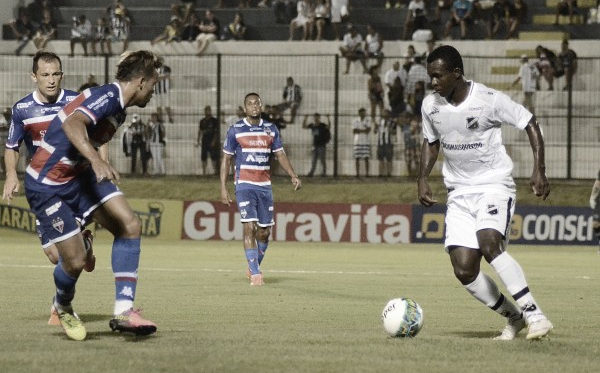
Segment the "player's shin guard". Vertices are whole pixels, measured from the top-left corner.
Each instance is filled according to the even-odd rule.
[[[63,310],[69,310],[71,307],[71,301],[73,300],[75,293],[75,289],[77,278],[71,276],[65,272],[62,266],[62,261],[59,261],[58,265],[55,266],[54,271],[54,280],[56,287],[55,305],[56,305]]]
[[[245,254],[248,264],[248,268],[250,269],[251,275],[255,275],[260,274],[259,263],[258,259],[259,255],[258,250],[257,248],[251,248],[249,249],[245,249]]]
[[[258,247],[258,261],[259,265],[261,264],[264,258],[266,252],[268,248],[269,241],[268,240],[264,242],[257,241]]]
[[[494,281],[487,275],[480,271],[476,279],[472,283],[465,285],[466,290],[478,300],[494,311],[505,317],[512,319],[520,318],[522,312],[513,303],[506,299],[504,295],[499,290]]]
[[[120,314],[133,307],[138,276],[137,272],[139,264],[140,252],[140,239],[116,238],[113,243],[112,254],[112,267],[115,278],[115,305],[114,314]]]
[[[504,252],[494,259],[490,264],[495,270],[509,292],[522,310],[524,315],[528,321],[528,323],[536,321],[545,317],[530,292],[523,270],[516,260],[506,252]]]

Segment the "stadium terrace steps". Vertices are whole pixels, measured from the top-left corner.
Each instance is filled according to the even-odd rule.
[[[578,8],[587,8],[596,7],[597,5],[597,0],[578,0],[577,3]],[[552,9],[556,8],[560,0],[545,0],[545,6]]]
[[[533,23],[539,25],[554,25],[556,18],[554,14],[534,14],[533,17]],[[558,17],[558,25],[566,25],[570,24],[581,25],[585,23],[584,15],[579,14],[574,14],[572,24],[569,16],[562,16],[562,15]]]
[[[526,32],[519,32],[519,39],[525,41],[561,41],[565,39],[569,40],[569,33],[560,31],[530,31]]]
[[[491,73],[493,74],[508,75],[513,75],[513,76],[517,74],[519,70],[519,66],[491,66]]]

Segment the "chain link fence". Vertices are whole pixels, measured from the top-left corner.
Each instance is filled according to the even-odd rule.
[[[276,105],[283,101],[283,89],[289,76],[303,89],[303,100],[294,122],[282,130],[285,148],[299,174],[304,175],[310,170],[312,143],[311,131],[301,128],[304,118],[318,112],[324,121],[328,115],[332,124],[333,141],[327,147],[328,174],[336,176],[354,176],[355,170],[352,155],[352,120],[363,106],[370,113],[367,85],[368,76],[358,62],[351,63],[349,74],[344,74],[346,60],[335,55],[275,55],[269,56],[241,56],[225,55],[197,57],[193,56],[167,56],[165,62],[172,68],[169,103],[174,113],[174,123],[165,123],[167,133],[166,162],[168,175],[201,175],[200,150],[195,144],[198,134],[198,124],[204,113],[204,106],[211,105],[213,114],[222,121],[221,138],[225,135],[228,117],[234,116],[246,93],[255,92],[260,93],[264,105]],[[578,71],[574,79],[572,92],[563,91],[564,77],[555,81],[554,90],[550,91],[543,81],[534,98],[535,112],[542,126],[546,143],[547,172],[549,177],[565,179],[588,179],[594,176],[600,159],[600,151],[597,145],[600,138],[599,78],[595,71],[600,71],[600,60],[593,58],[580,58]],[[519,58],[464,56],[465,77],[501,90],[518,102],[524,101],[520,86],[509,87],[518,75]],[[2,107],[10,106],[35,88],[31,78],[31,57],[0,56],[0,72],[3,83],[0,98]],[[94,74],[100,84],[113,81],[118,57],[67,57],[62,60],[64,73],[63,88],[76,90],[86,81],[89,74]],[[515,177],[529,177],[532,169],[532,154],[526,133],[505,126],[504,131],[505,145],[515,164]],[[393,176],[408,176],[403,133],[399,127],[396,137]],[[110,144],[110,159],[120,172],[127,173],[130,169],[129,161],[121,149],[121,129]],[[128,114],[138,113],[145,122],[155,110],[156,99],[145,108],[130,107]],[[381,80],[396,60],[404,64],[405,57],[389,56],[384,59],[380,72]],[[376,135],[372,134],[371,176],[377,176]],[[283,114],[289,120],[289,111]]]

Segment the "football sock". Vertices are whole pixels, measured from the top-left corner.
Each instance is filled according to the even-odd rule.
[[[516,301],[529,323],[544,318],[542,311],[537,305],[528,287],[523,270],[516,260],[506,251],[493,260],[490,264],[496,271],[498,275],[515,301]]]
[[[55,306],[59,310],[68,312],[72,311],[71,302],[74,298],[77,279],[71,276],[65,272],[62,266],[62,259],[54,269],[54,280],[56,287],[56,293],[54,301]]]
[[[248,262],[248,266],[250,270],[252,275],[260,274],[259,264],[258,259],[259,254],[257,248],[252,248],[248,249],[245,249],[245,255]]]
[[[478,300],[497,313],[510,319],[519,319],[521,316],[521,311],[500,292],[495,282],[488,276],[484,273],[480,271],[476,279],[472,283],[465,285],[466,290]]]
[[[123,238],[116,238],[113,243],[112,254],[112,267],[115,278],[115,303],[114,314],[117,315],[122,313],[133,307],[138,276],[137,272],[139,264],[140,250],[140,238],[131,239]]]
[[[261,264],[264,258],[265,254],[265,253],[268,248],[269,241],[268,240],[264,242],[257,241],[258,245],[258,261],[259,265]]]

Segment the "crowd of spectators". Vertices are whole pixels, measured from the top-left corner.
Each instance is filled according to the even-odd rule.
[[[366,29],[369,20],[361,20],[361,12],[354,9],[351,0],[216,0],[213,9],[196,9],[196,0],[172,0],[170,16],[166,17],[164,27],[158,35],[148,35],[151,43],[196,42],[198,56],[202,55],[212,40],[246,40],[248,28],[265,26],[252,24],[247,25],[244,19],[244,9],[251,8],[272,9],[274,24],[287,24],[289,28],[289,40],[342,40],[344,30],[351,22],[355,25],[366,25],[358,27],[368,38],[371,31]],[[396,37],[402,40],[425,41],[432,38],[437,39],[459,37],[463,39],[481,38],[494,39],[502,38],[509,39],[518,37],[518,31],[521,24],[527,21],[529,10],[525,0],[442,0],[438,1],[416,0],[391,0],[372,6],[381,7],[382,11],[404,11],[403,28]],[[132,26],[138,23],[122,0],[111,0],[102,14],[79,14],[72,18],[71,41],[73,56],[77,45],[81,45],[84,55],[88,55],[88,44],[91,45],[91,54],[112,55],[114,43],[122,43],[121,51],[127,50]],[[32,40],[38,50],[44,48],[50,40],[57,38],[57,24],[69,21],[60,17],[55,0],[30,0],[29,5],[19,7],[15,12],[15,19],[9,23],[15,38],[19,41],[15,54],[19,55]],[[573,23],[576,15],[582,14],[575,0],[559,0],[554,11],[556,26],[563,15],[562,22]],[[235,8],[241,9],[230,19],[219,19],[218,9]],[[477,33],[473,31],[474,25],[479,25]],[[297,35],[297,29],[301,29],[301,34]]]

